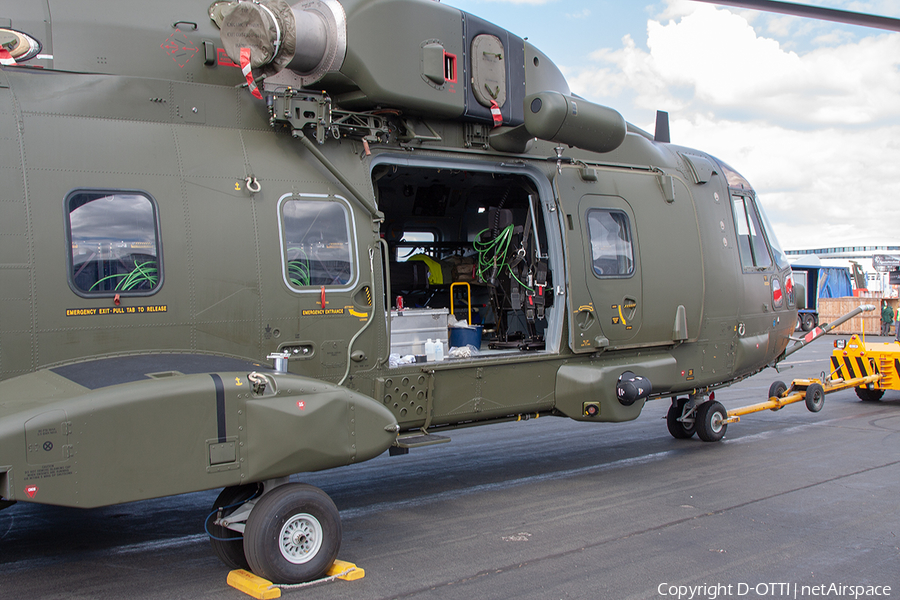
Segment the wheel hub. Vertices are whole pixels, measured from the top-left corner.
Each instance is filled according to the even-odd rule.
[[[279,548],[283,557],[288,561],[294,564],[301,564],[307,562],[315,557],[322,545],[323,539],[322,526],[314,516],[306,513],[302,513],[293,516],[286,521],[282,528],[279,538]]]

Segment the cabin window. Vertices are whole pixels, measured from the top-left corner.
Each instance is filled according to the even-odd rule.
[[[290,288],[299,288],[348,285],[354,277],[351,255],[351,230],[348,208],[342,203],[330,198],[287,196],[281,199],[280,212],[282,232],[284,277]]]
[[[628,216],[622,211],[602,209],[593,209],[587,212],[587,223],[591,244],[592,268],[595,275],[599,277],[624,277],[631,276],[634,272],[634,264],[631,231]]]
[[[405,262],[415,255],[424,253],[433,254],[432,247],[437,240],[437,236],[434,231],[404,231],[401,238],[397,244],[397,262]]]
[[[80,296],[149,295],[154,293],[162,286],[162,270],[158,219],[155,201],[144,192],[80,190],[69,194],[65,201],[67,216],[67,230],[69,246],[68,269],[70,287]]]
[[[772,267],[772,260],[769,253],[758,213],[750,196],[736,194],[732,196],[734,218],[737,236],[737,244],[743,269],[760,270]]]

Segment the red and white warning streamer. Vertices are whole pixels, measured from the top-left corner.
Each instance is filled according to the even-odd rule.
[[[494,128],[502,125],[503,119],[500,107],[495,100],[491,100],[491,112],[494,124]]]
[[[258,99],[262,99],[262,95],[259,90],[254,80],[250,63],[251,52],[249,48],[240,48],[240,65],[244,76],[247,82],[248,87],[252,95]]]
[[[9,51],[4,48],[0,48],[0,65],[10,66],[18,64],[16,61],[9,52]]]

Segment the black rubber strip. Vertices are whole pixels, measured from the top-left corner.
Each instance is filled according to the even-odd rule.
[[[224,443],[226,440],[226,427],[225,404],[225,394],[223,381],[218,374],[211,374],[215,386],[216,394],[217,433],[219,443]]]

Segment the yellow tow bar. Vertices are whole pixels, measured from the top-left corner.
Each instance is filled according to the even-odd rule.
[[[793,381],[789,387],[783,385],[783,390],[778,389],[779,382],[775,382],[770,389],[770,393],[775,392],[767,401],[736,409],[728,410],[728,417],[723,423],[732,423],[739,422],[741,416],[767,410],[777,411],[787,405],[805,400],[807,407],[811,412],[819,412],[824,402],[824,395],[830,393],[850,388],[856,388],[879,382],[883,376],[878,373],[874,374],[846,380],[842,379],[829,379],[823,383],[820,379],[798,379]]]

